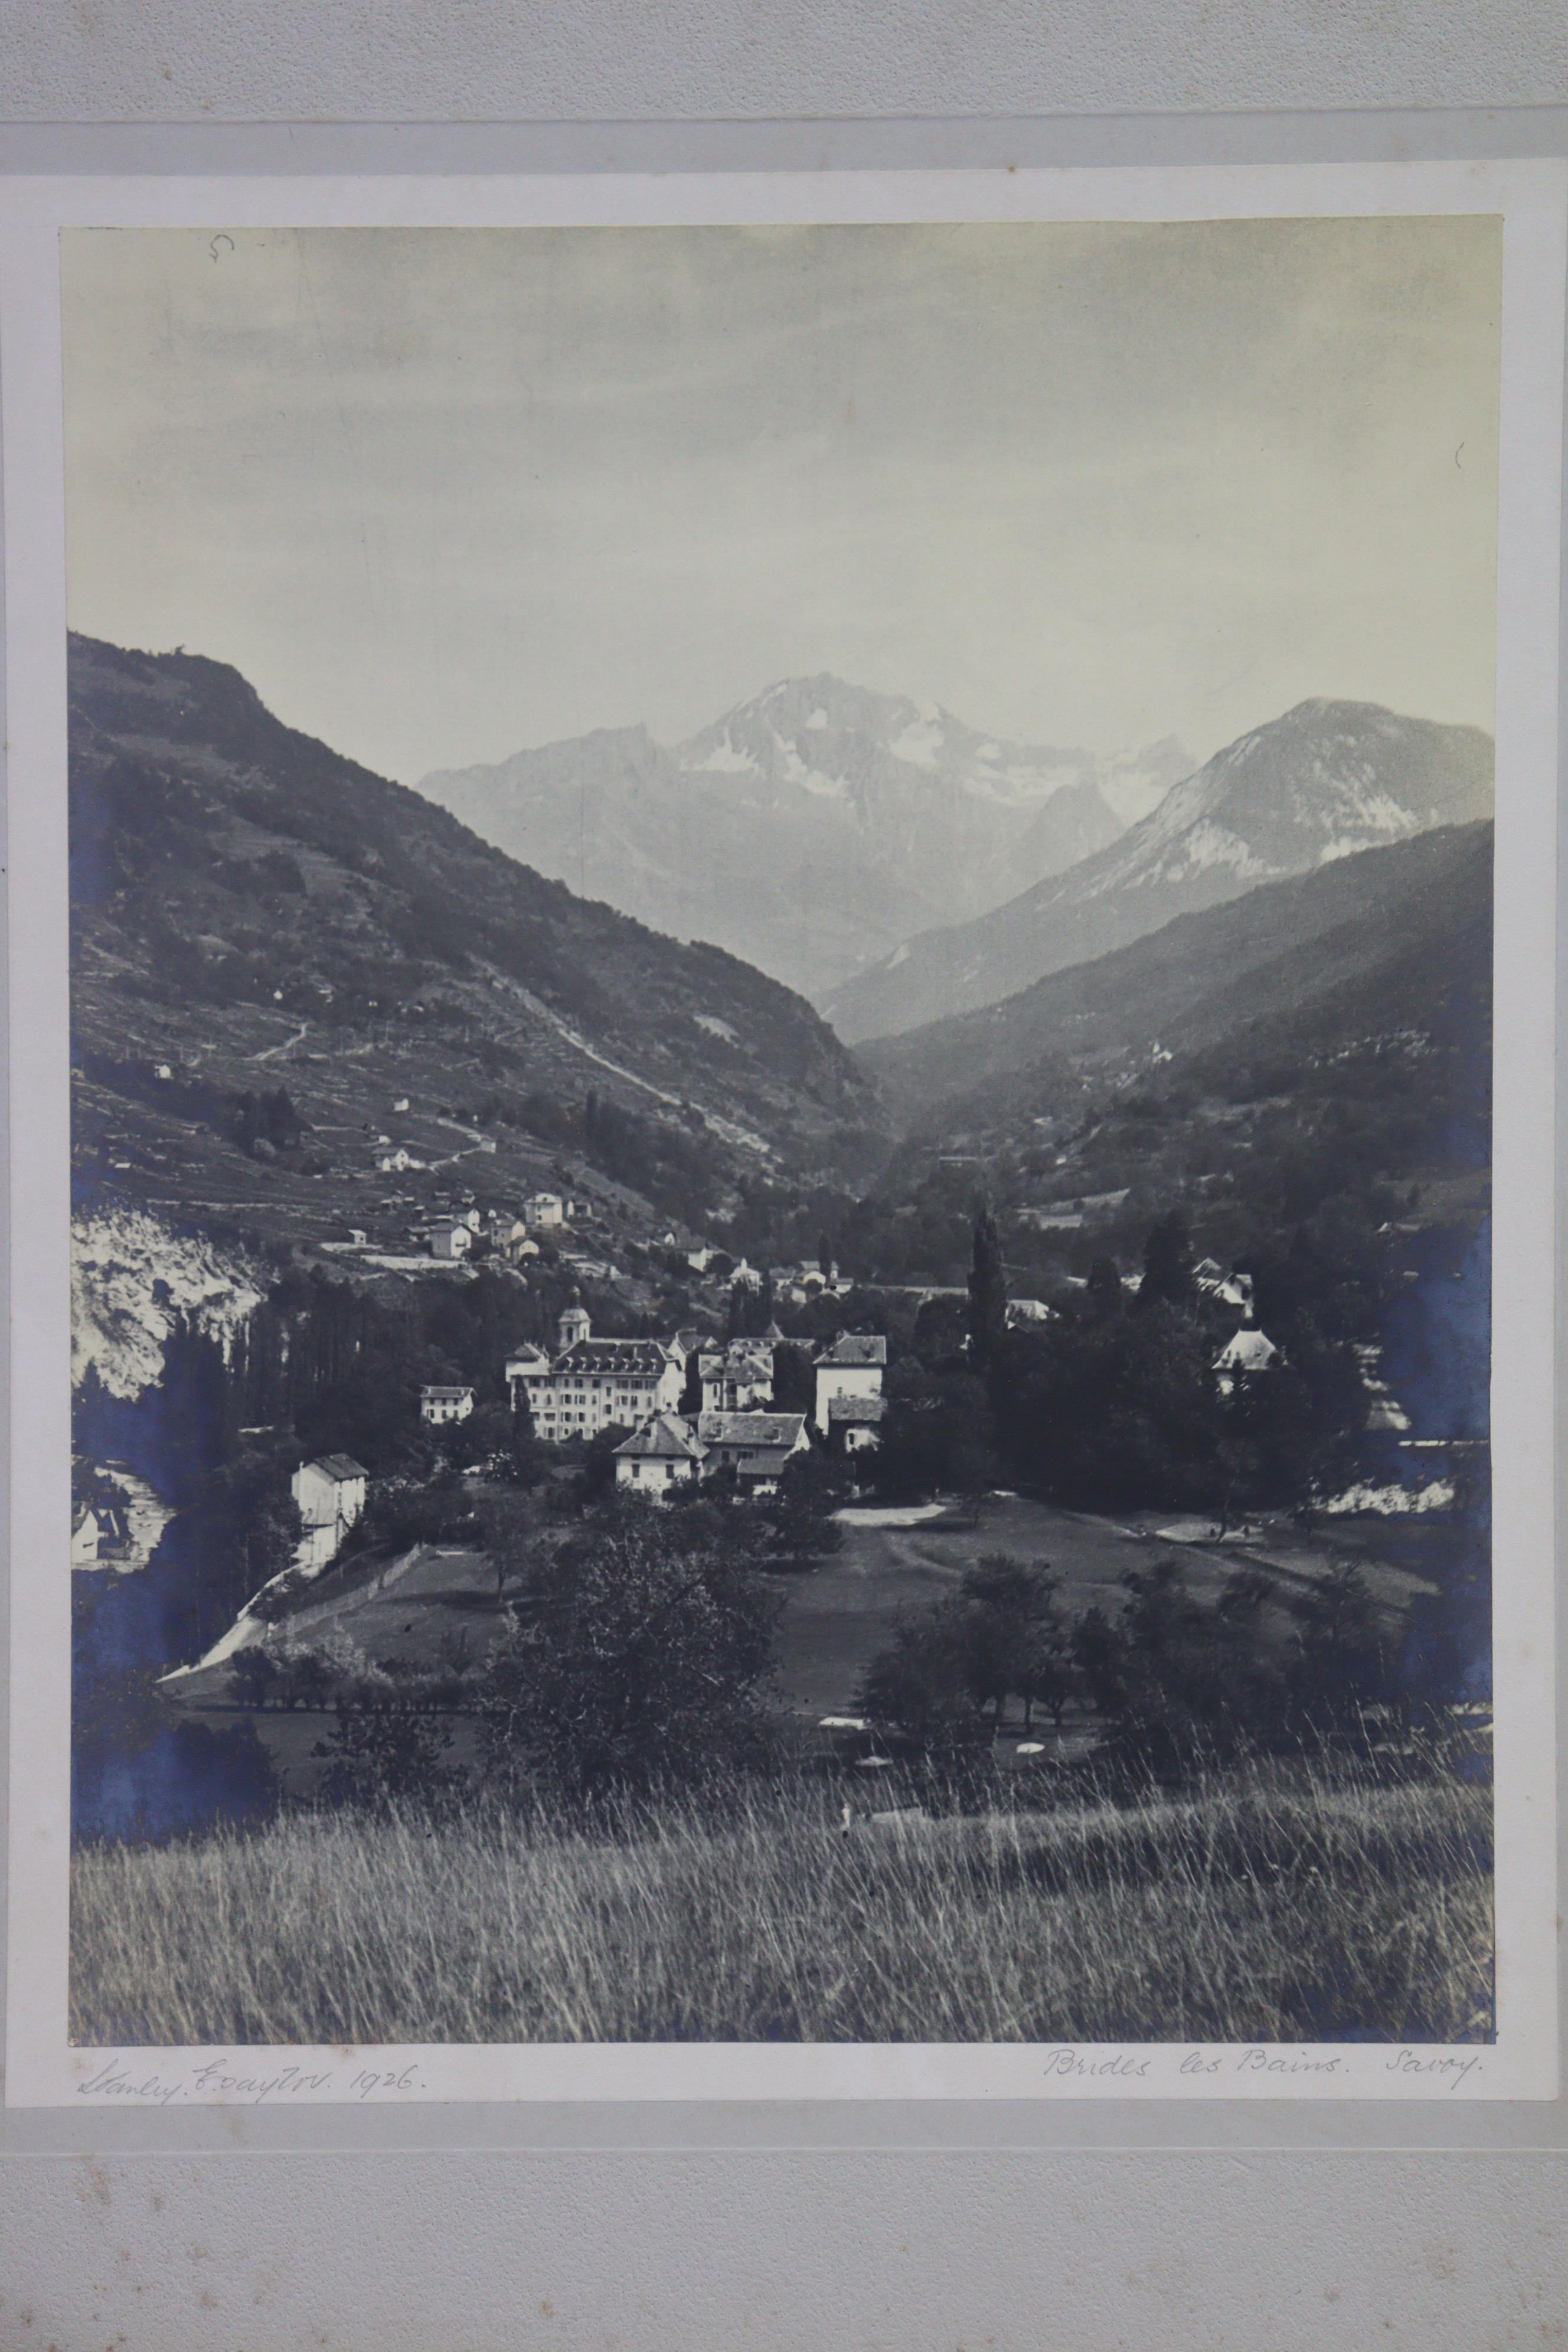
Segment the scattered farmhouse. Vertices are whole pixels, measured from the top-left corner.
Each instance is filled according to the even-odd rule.
[[[564,1221],[564,1204],[561,1197],[552,1193],[540,1192],[531,1197],[525,1205],[524,1215],[529,1227],[559,1227]]]
[[[440,1425],[465,1421],[474,1411],[474,1391],[471,1386],[433,1384],[422,1386],[420,1395],[420,1417],[427,1423]]]
[[[721,1348],[702,1349],[699,1358],[699,1370],[701,1385],[701,1409],[704,1413],[742,1412],[769,1404],[773,1397],[773,1345],[764,1339],[742,1338]]]
[[[333,1453],[307,1462],[294,1475],[290,1489],[304,1524],[304,1533],[296,1558],[296,1565],[311,1575],[327,1566],[364,1507],[368,1472],[351,1456]]]
[[[1201,1294],[1221,1304],[1239,1308],[1246,1317],[1251,1317],[1254,1305],[1254,1285],[1252,1275],[1233,1271],[1227,1276],[1214,1259],[1205,1257],[1193,1267],[1193,1282]]]
[[[808,1447],[805,1414],[755,1412],[704,1412],[698,1419],[697,1437],[706,1454],[704,1468],[708,1474],[723,1467],[733,1467],[740,1486],[754,1495],[773,1494],[787,1460]]]
[[[512,1262],[524,1255],[539,1255],[537,1244],[529,1240],[526,1223],[523,1219],[506,1212],[497,1211],[491,1213],[484,1229],[492,1252]]]
[[[429,1245],[432,1257],[449,1262],[466,1257],[472,1247],[473,1232],[466,1221],[453,1218],[443,1218],[433,1223],[430,1229]]]
[[[887,1360],[887,1339],[880,1334],[845,1334],[816,1359],[816,1425],[826,1436],[829,1428],[829,1405],[835,1397],[879,1398]]]
[[[679,1345],[650,1339],[594,1339],[589,1313],[576,1300],[560,1318],[560,1349],[552,1360],[532,1346],[509,1360],[506,1370],[514,1408],[526,1397],[535,1433],[546,1443],[562,1443],[575,1437],[590,1438],[613,1424],[636,1429],[658,1413],[675,1411],[685,1383],[685,1356]]]
[[[661,1412],[655,1415],[616,1449],[616,1483],[660,1497],[671,1486],[693,1483],[702,1473],[707,1449],[692,1433],[687,1423],[674,1413]]]
[[[100,1502],[89,1506],[80,1506],[73,1512],[69,1561],[73,1570],[90,1569],[126,1559],[132,1545],[125,1511],[112,1505]]]
[[[1232,1335],[1212,1366],[1222,1394],[1230,1394],[1238,1377],[1254,1377],[1273,1368],[1282,1360],[1280,1349],[1259,1328],[1247,1322]]]

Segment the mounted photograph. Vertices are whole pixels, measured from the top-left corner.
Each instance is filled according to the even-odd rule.
[[[69,728],[71,1388],[70,1657],[69,2039],[79,2051],[529,2044],[1385,2045],[1405,2054],[1496,2039],[1490,1466],[1493,853],[1503,225],[1489,212],[1331,216],[599,227],[68,228],[61,236]]]

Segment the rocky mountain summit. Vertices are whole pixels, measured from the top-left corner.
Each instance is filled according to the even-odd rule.
[[[1254,888],[1436,827],[1486,819],[1492,812],[1493,746],[1481,730],[1405,718],[1374,705],[1315,699],[1245,735],[1172,789],[1142,821],[1061,875],[1039,882],[973,920],[917,935],[822,1000],[839,1034],[853,1041],[892,1035],[1007,998],[1047,975],[1109,953],[1184,915],[1223,903]]]
[[[602,731],[517,754],[495,765],[431,774],[419,788],[489,841],[573,887],[679,938],[712,940],[815,998],[928,925],[959,922],[993,908],[1020,887],[1062,872],[1111,842],[1187,772],[1190,762],[1174,740],[1105,761],[1086,751],[1021,745],[985,735],[939,707],[872,692],[826,674],[776,684],[678,746],[664,748],[642,727]]]

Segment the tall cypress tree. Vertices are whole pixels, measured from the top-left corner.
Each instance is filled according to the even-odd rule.
[[[1154,1221],[1145,1244],[1142,1278],[1138,1296],[1139,1307],[1145,1308],[1160,1303],[1180,1306],[1190,1305],[1194,1295],[1192,1245],[1185,1217],[1178,1210]]]
[[[972,1267],[968,1281],[968,1325],[973,1357],[981,1368],[988,1363],[1005,1333],[1007,1297],[1001,1245],[995,1222],[988,1208],[981,1204],[974,1218]]]

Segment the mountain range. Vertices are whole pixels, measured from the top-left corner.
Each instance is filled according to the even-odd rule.
[[[1192,763],[1174,740],[1112,756],[1013,743],[983,734],[939,707],[879,694],[825,675],[775,684],[687,740],[666,749],[641,726],[597,732],[518,753],[496,764],[430,773],[418,787],[482,836],[542,872],[678,938],[710,940],[816,999],[919,930],[974,918],[1029,884],[1073,868],[1155,807]]]
[[[1492,814],[1493,751],[1490,738],[1476,729],[1404,718],[1374,705],[1311,699],[1238,740],[1167,793],[1154,810],[1110,844],[966,923],[927,930],[818,1000],[840,1034],[853,1043],[894,1035],[1006,999],[1047,975],[1099,959],[1183,916],[1231,900],[1259,887],[1438,826],[1484,819]]]
[[[638,1118],[652,1150],[721,1192],[728,1169],[845,1170],[877,1151],[880,1117],[872,1086],[805,1000],[716,946],[685,946],[527,868],[478,838],[447,812],[281,723],[233,667],[186,654],[148,655],[76,636],[69,646],[73,1048],[78,1150],[117,1171],[110,1190],[178,1209],[204,1192],[261,1224],[286,1193],[289,1231],[349,1199],[341,1185],[374,1183],[374,1150],[405,1150],[416,1170],[461,1159],[502,1191],[546,1175],[551,1106],[596,1099]],[[282,1087],[271,1139],[234,1139],[236,1099]],[[296,1113],[308,1137],[307,1165],[289,1142]]]
[[[1000,1003],[859,1048],[900,1126],[926,1139],[1025,1129],[1037,1118],[1080,1115],[1086,1091],[1112,1091],[1202,1062],[1206,1078],[1262,1061],[1281,1071],[1366,1041],[1453,1039],[1455,1003],[1489,1006],[1492,826],[1479,823],[1438,828],[1251,891],[1219,907],[1181,917],[1125,948],[1046,978]],[[1485,1024],[1479,1013],[1466,1029],[1467,1051],[1486,1060]]]

